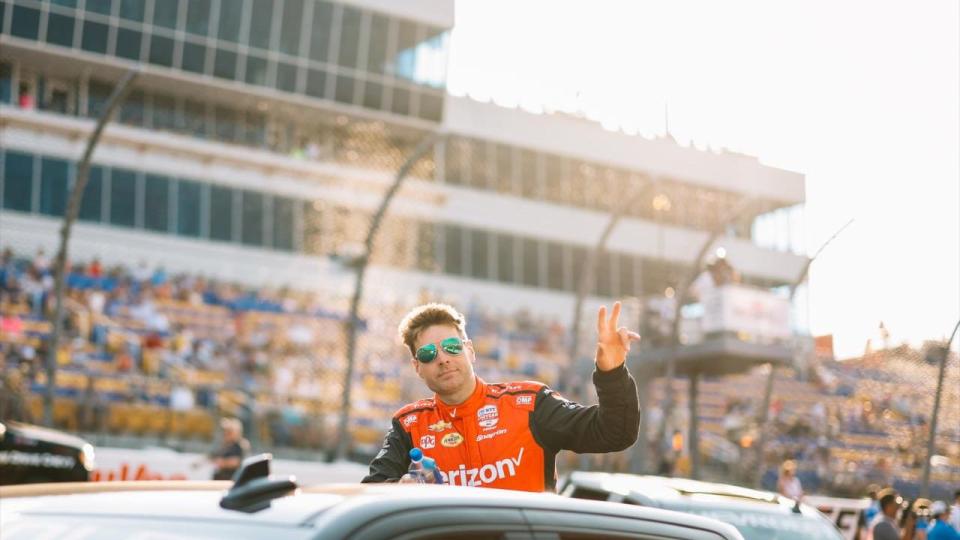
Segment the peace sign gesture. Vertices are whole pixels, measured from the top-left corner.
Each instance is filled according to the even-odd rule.
[[[606,306],[600,306],[598,313],[597,329],[598,335],[598,348],[596,360],[597,368],[601,371],[609,371],[618,367],[624,363],[632,341],[640,341],[641,336],[634,332],[630,331],[625,327],[618,327],[618,322],[621,310],[621,302],[617,301],[614,305],[609,320],[607,316]]]

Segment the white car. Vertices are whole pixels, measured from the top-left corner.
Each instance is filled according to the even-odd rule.
[[[27,485],[0,489],[0,540],[61,539],[65,540],[114,539],[155,540],[228,538],[235,540],[262,538],[272,540],[331,539],[396,540],[535,540],[654,539],[743,540],[734,527],[712,519],[656,509],[573,499],[552,495],[466,487],[383,484],[344,484],[300,489],[291,478],[268,477],[269,461],[260,456],[247,459],[233,482],[117,482]]]
[[[714,518],[735,526],[746,540],[844,540],[840,530],[815,508],[794,501],[777,494],[730,485],[677,478],[575,471],[560,482],[560,494],[572,498],[626,503],[626,505],[665,509]]]

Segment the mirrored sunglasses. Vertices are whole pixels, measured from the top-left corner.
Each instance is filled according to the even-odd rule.
[[[435,360],[438,355],[438,346],[434,343],[429,343],[417,349],[415,356],[418,361],[422,363],[429,363]],[[451,337],[443,340],[438,343],[445,353],[451,355],[460,355],[463,351],[464,342],[458,337]]]

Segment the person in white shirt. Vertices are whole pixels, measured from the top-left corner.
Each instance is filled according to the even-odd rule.
[[[960,532],[960,489],[954,492],[954,503],[951,508],[950,516],[948,521],[951,525],[956,531]]]
[[[796,463],[792,460],[787,460],[782,464],[777,485],[777,489],[779,493],[787,497],[796,501],[801,500],[804,494],[800,480],[796,475]]]

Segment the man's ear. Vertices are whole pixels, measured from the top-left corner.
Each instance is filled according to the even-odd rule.
[[[414,370],[419,374],[420,370],[420,364],[415,358],[411,358],[411,363]]]

